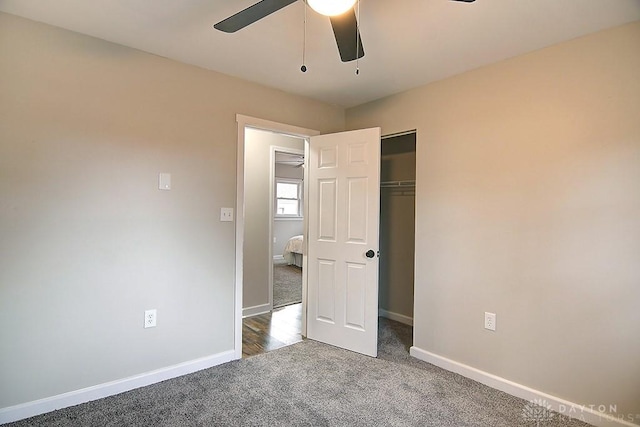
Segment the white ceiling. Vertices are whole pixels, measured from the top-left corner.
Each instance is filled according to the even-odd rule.
[[[222,33],[212,28],[213,24],[253,4],[254,0],[0,0],[0,10],[82,33],[194,65],[232,75],[286,91],[347,107],[357,105],[579,36],[640,19],[640,0],[476,0],[473,4],[443,0],[360,0],[361,32],[366,56],[359,62],[360,74],[355,76],[355,62],[342,63],[339,58],[329,19],[308,11],[306,74],[301,72],[304,4],[299,1],[234,34]]]

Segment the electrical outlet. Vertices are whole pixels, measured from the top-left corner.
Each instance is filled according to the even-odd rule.
[[[144,319],[144,328],[147,328],[156,327],[157,314],[156,309],[153,309],[149,310],[145,310]]]
[[[495,313],[485,312],[484,328],[488,330],[495,331],[496,329],[496,315]]]

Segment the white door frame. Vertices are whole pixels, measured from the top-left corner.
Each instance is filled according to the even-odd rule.
[[[235,268],[234,344],[234,359],[242,359],[242,305],[243,283],[243,252],[244,230],[244,165],[245,143],[245,128],[248,127],[275,132],[283,134],[305,138],[305,163],[309,149],[308,138],[320,134],[319,131],[280,123],[248,116],[236,114],[237,128],[237,153],[236,198],[235,257],[236,261]],[[302,334],[306,336],[306,277],[303,273],[302,329]],[[307,172],[305,167],[305,194],[308,194],[308,187]],[[306,271],[306,257],[303,257],[303,271]],[[307,226],[307,220],[305,216],[304,223],[305,237]],[[306,201],[309,197],[304,198],[306,212]]]

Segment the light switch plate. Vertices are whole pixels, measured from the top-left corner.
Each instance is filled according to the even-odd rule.
[[[170,190],[171,188],[171,174],[169,173],[160,173],[159,176],[159,189],[162,190]]]
[[[234,213],[234,209],[232,208],[221,208],[220,215],[220,221],[225,222],[232,222],[233,220]]]

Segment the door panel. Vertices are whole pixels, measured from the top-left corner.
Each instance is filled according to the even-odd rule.
[[[326,180],[318,180],[320,203],[324,208],[319,212],[318,231],[318,239],[324,241],[335,242],[337,238],[337,183],[335,179],[330,179]]]
[[[346,298],[346,319],[345,326],[357,329],[361,331],[365,331],[365,313],[366,291],[365,287],[366,283],[366,264],[347,263]]]
[[[368,199],[367,194],[368,178],[349,178],[348,183],[347,211],[348,225],[347,234],[346,238],[348,243],[357,243],[366,244],[367,240],[367,215]]]
[[[318,282],[323,283],[323,287],[318,287],[317,296],[317,317],[319,320],[331,323],[335,323],[335,287],[336,275],[335,269],[336,265],[334,260],[328,260],[318,259]]]
[[[377,353],[378,285],[378,257],[379,203],[380,129],[375,128],[314,137],[310,139],[309,151],[308,250],[308,301],[307,334],[309,338],[375,357]],[[366,254],[371,250],[375,256],[369,258]]]

